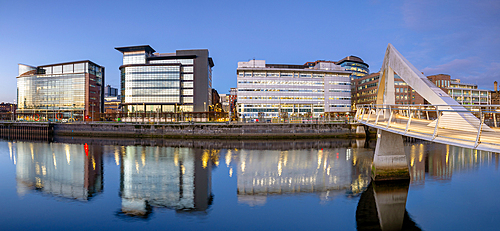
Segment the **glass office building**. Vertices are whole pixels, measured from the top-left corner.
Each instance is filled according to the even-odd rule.
[[[301,117],[312,117],[317,118],[322,116],[326,113],[343,114],[350,111],[351,97],[350,72],[339,66],[331,62],[319,62],[312,67],[305,65],[266,64],[264,60],[252,60],[248,62],[239,62],[237,70],[237,86],[238,90],[237,97],[239,118],[268,118]]]
[[[123,53],[123,64],[120,68],[121,74],[121,87],[122,103],[126,112],[201,112],[208,111],[209,105],[211,105],[212,83],[212,68],[214,65],[207,49],[193,50],[177,50],[176,53],[155,53],[154,49],[148,45],[140,46],[119,47],[115,49]]]
[[[361,58],[354,56],[349,56],[345,58],[335,63],[345,68],[346,71],[350,71],[352,72],[351,76],[351,80],[358,79],[363,77],[369,74],[369,65],[365,63],[364,62]]]
[[[19,64],[19,74],[17,81],[18,120],[39,121],[76,121],[85,119],[90,120],[96,120],[99,115],[103,110],[104,95],[102,94],[104,90],[104,67],[98,65],[90,61],[82,61],[54,64],[35,67],[22,64]]]

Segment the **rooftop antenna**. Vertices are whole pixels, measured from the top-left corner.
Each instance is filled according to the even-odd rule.
[[[255,69],[255,57],[253,57],[253,66]]]

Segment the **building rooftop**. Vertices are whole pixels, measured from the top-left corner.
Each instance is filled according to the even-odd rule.
[[[146,51],[148,53],[152,53],[157,52],[149,45],[140,45],[138,46],[133,46],[119,47],[115,47],[115,49],[123,53],[124,52],[142,51]]]
[[[94,65],[102,67],[102,66],[99,65],[89,60],[81,60],[79,61],[75,61],[60,63],[51,64],[38,66],[39,67],[45,67],[61,65],[69,64],[82,63],[88,63],[86,62],[90,63],[94,64]]]
[[[349,56],[348,56],[344,58],[337,62],[335,63],[339,65],[344,62],[349,61],[354,62],[361,63],[367,66],[368,67],[370,66],[366,63],[360,58],[356,56],[351,56],[353,55]]]
[[[247,62],[238,62],[237,70],[263,70],[286,71],[295,71],[299,70],[303,71],[320,72],[330,72],[351,73],[350,72],[330,61],[317,61],[317,65],[316,63],[315,66],[308,66],[307,63],[303,65],[289,64],[266,64],[264,60],[251,60]]]
[[[285,64],[266,64],[265,67],[268,68],[277,68],[294,69],[308,69],[308,66],[304,65]]]

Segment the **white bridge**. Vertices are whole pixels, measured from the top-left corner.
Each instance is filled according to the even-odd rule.
[[[354,118],[360,123],[377,129],[377,143],[372,168],[372,177],[375,181],[396,180],[409,180],[409,173],[403,144],[402,135],[439,143],[492,152],[500,152],[500,131],[498,127],[497,117],[500,112],[500,105],[462,106],[441,89],[436,86],[397,51],[390,43],[386,51],[378,84],[376,105],[357,105],[357,112]],[[395,105],[394,72],[414,90],[430,103],[429,105]]]
[[[500,131],[497,120],[500,113],[500,105],[476,105],[472,106],[461,105],[442,90],[434,85],[429,79],[420,72],[389,43],[386,52],[381,70],[381,76],[378,83],[377,100],[375,105],[357,105],[356,120],[362,124],[392,133],[450,145],[493,152],[500,152]],[[419,94],[428,101],[430,105],[395,105],[394,72]]]
[[[434,142],[467,148],[493,152],[500,152],[500,128],[496,127],[500,121],[496,121],[500,116],[500,105],[464,106],[464,110],[450,109],[448,105],[360,105],[357,107],[356,120],[362,124],[389,132],[406,136]],[[469,129],[465,126],[461,129],[462,122],[458,121],[443,121],[444,115],[449,113],[464,114],[466,113],[477,116],[477,121],[475,121],[475,129]],[[452,128],[444,125],[449,125],[452,123],[458,128]],[[384,115],[389,114],[388,118]]]

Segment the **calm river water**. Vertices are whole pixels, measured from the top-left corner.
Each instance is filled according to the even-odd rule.
[[[0,143],[0,230],[257,230],[373,230],[400,227],[411,230],[498,230],[500,219],[500,175],[498,154],[429,143],[406,143],[406,152],[411,174],[411,183],[404,185],[370,185],[370,171],[375,143],[362,140],[293,141],[178,141],[132,140],[126,141],[98,140],[64,140],[51,143],[27,141],[2,141]]]

